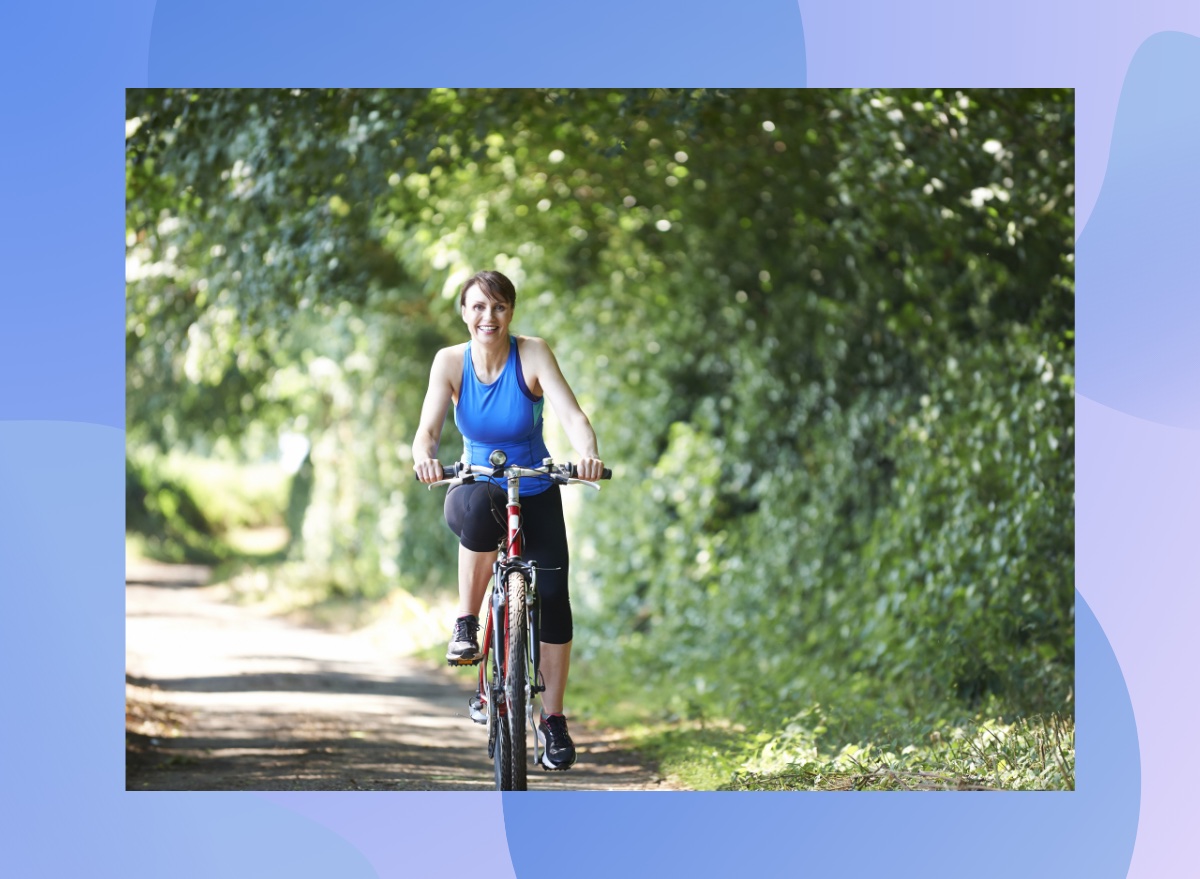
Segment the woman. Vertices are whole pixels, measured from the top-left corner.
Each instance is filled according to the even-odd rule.
[[[587,480],[599,479],[603,469],[594,431],[563,376],[551,349],[541,338],[509,335],[517,295],[511,281],[500,272],[482,271],[466,282],[460,292],[460,311],[471,341],[441,350],[436,354],[413,448],[415,473],[422,482],[431,483],[444,477],[436,455],[448,406],[454,402],[456,423],[465,440],[464,461],[485,466],[491,450],[504,449],[509,465],[537,467],[548,454],[542,435],[543,398],[549,400],[579,457],[577,477]],[[569,669],[572,628],[567,579],[569,559],[559,487],[548,480],[529,479],[522,482],[521,495],[528,559],[539,562],[538,593],[541,610],[540,666],[545,686],[538,734],[544,745],[543,764],[549,769],[568,769],[575,761],[575,748],[568,732],[563,703]],[[453,665],[474,665],[480,661],[478,613],[491,575],[499,541],[505,533],[504,516],[494,517],[493,507],[504,510],[506,494],[492,483],[481,481],[451,488],[445,500],[446,522],[459,539],[459,607],[446,659]]]

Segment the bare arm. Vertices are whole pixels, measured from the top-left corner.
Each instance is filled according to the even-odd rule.
[[[545,341],[534,337],[528,337],[524,346],[529,356],[523,356],[523,360],[529,362],[545,397],[549,400],[572,445],[581,458],[578,464],[580,478],[591,480],[599,479],[603,468],[603,463],[599,456],[595,432],[564,377],[553,353]]]
[[[452,400],[453,390],[453,370],[451,350],[442,348],[435,357],[431,370],[429,385],[422,407],[419,426],[412,445],[415,472],[422,482],[431,483],[441,479],[443,474],[437,460],[437,454],[445,418]]]

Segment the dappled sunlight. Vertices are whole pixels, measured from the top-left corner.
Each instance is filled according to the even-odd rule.
[[[1074,94],[1069,90],[947,89],[129,90],[126,129],[127,531],[144,558],[203,567],[241,609],[343,632],[355,648],[408,658],[436,653],[455,600],[456,543],[442,521],[443,499],[413,480],[414,436],[435,356],[467,339],[457,300],[462,283],[480,269],[502,270],[517,286],[512,332],[545,339],[594,428],[614,480],[599,496],[566,495],[580,685],[572,696],[602,719],[622,706],[650,705],[665,724],[739,718],[738,741],[775,742],[739,771],[759,776],[801,759],[879,785],[913,769],[876,736],[875,721],[973,723],[975,718],[1071,717],[1074,621]],[[897,756],[884,767],[846,768],[828,742],[798,745],[795,715],[811,702],[843,707],[844,746]],[[303,714],[315,693],[262,679],[236,698],[243,709],[261,691],[273,715]],[[212,656],[213,668],[155,679],[228,679],[269,669]],[[547,405],[546,442],[555,460],[570,460],[573,449]],[[463,448],[453,416],[446,418],[437,455],[452,461]],[[305,644],[318,664],[276,671],[320,677],[320,639]],[[207,581],[194,570],[176,575],[181,591]],[[371,718],[389,705],[387,693],[369,693]],[[211,647],[181,632],[180,650]],[[152,617],[131,615],[132,632]]]
[[[174,589],[132,584],[127,587],[126,765],[128,789],[219,790],[321,789],[326,790],[483,790],[492,788],[492,768],[486,754],[486,732],[466,717],[467,679],[403,656],[395,643],[382,643],[370,627],[348,635],[297,625],[266,613],[263,607],[230,604],[222,587]],[[660,781],[622,749],[581,729],[578,738],[590,750],[592,765],[568,779],[546,779],[543,787],[578,789],[659,787]]]

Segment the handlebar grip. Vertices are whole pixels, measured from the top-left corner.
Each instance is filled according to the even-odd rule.
[[[447,466],[442,463],[443,479],[452,478],[456,478],[459,474],[463,467],[462,462],[455,462]],[[414,471],[414,479],[420,480],[416,473]]]
[[[570,478],[578,478],[578,467],[574,464],[570,464],[566,466],[569,467],[568,474]],[[600,479],[604,480],[608,480],[612,478],[612,470],[609,468],[603,468]]]

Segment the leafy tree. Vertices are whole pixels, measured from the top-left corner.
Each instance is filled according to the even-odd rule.
[[[517,331],[547,336],[600,433],[602,451],[622,479],[589,503],[576,535],[576,603],[589,618],[580,652],[594,663],[635,663],[649,682],[689,669],[675,707],[770,713],[782,703],[849,689],[907,710],[928,700],[989,700],[1030,711],[1065,703],[1073,670],[1073,97],[1070,91],[660,90],[130,91],[127,146],[129,290],[128,327],[129,437],[138,443],[252,446],[284,428],[310,437],[313,484],[299,552],[345,590],[376,595],[391,584],[448,581],[453,556],[434,505],[409,477],[407,452],[434,350],[462,338],[454,299],[459,283],[480,267],[498,267],[518,283]]]

